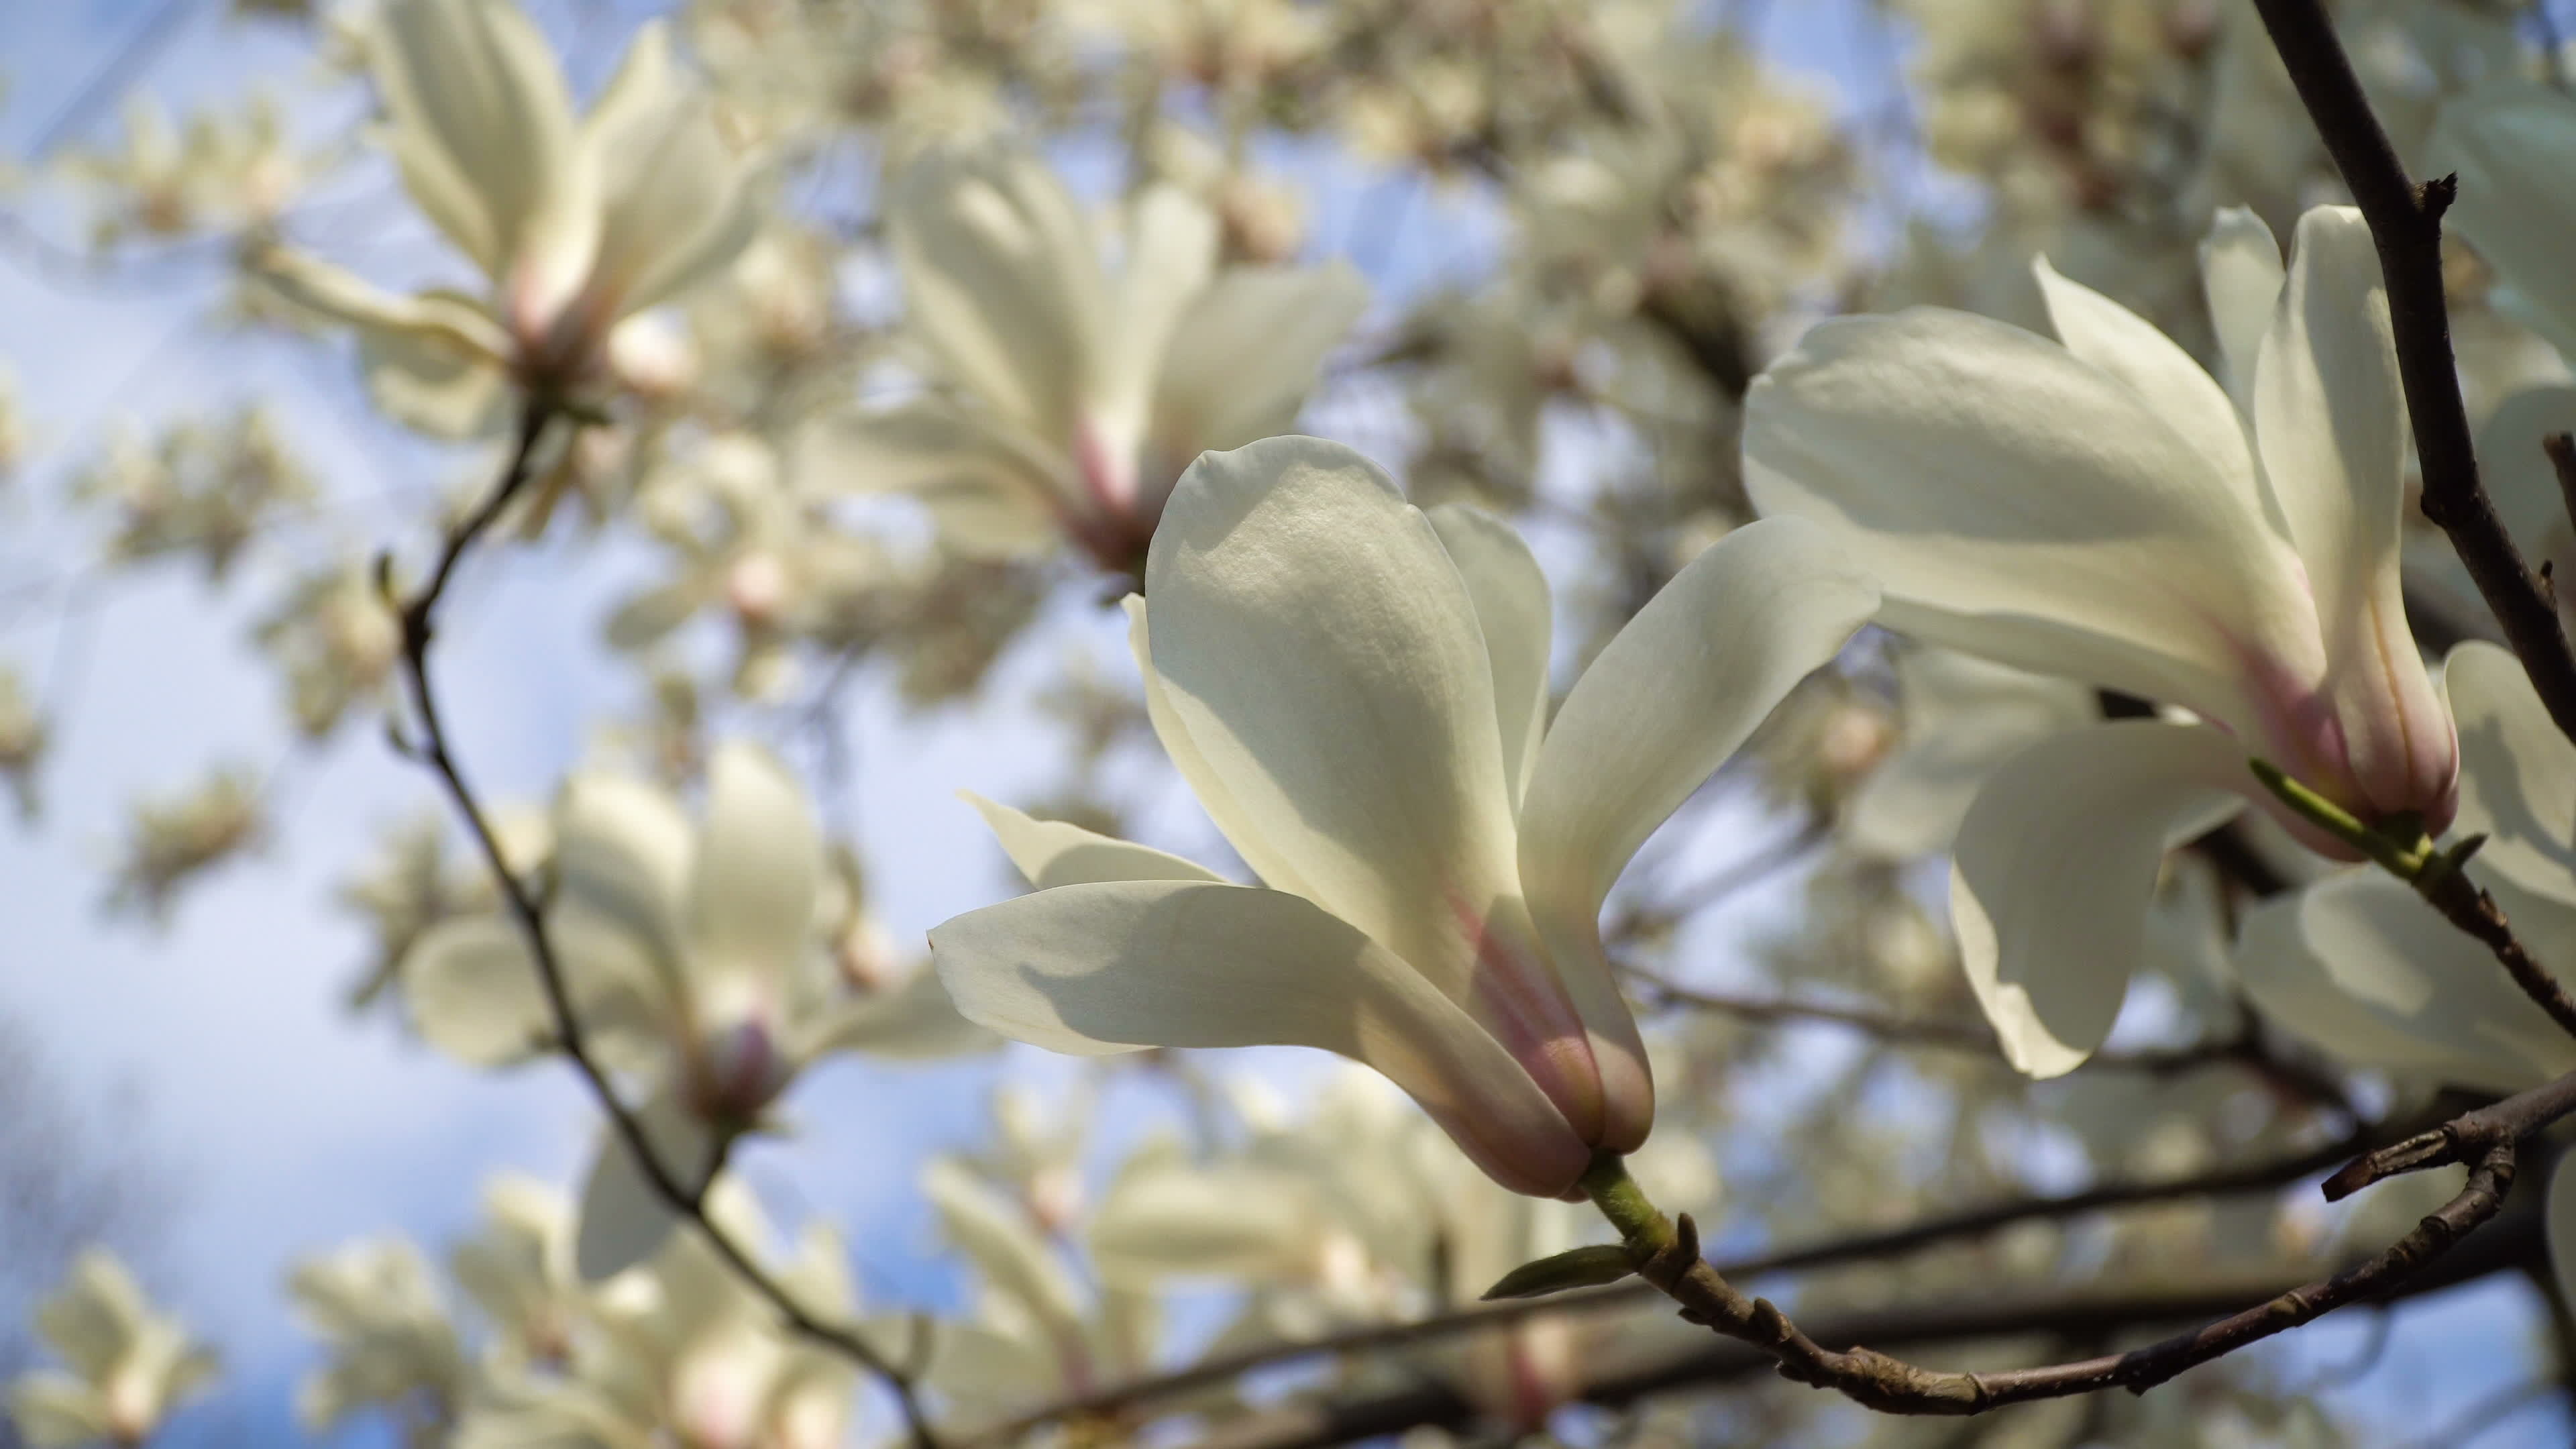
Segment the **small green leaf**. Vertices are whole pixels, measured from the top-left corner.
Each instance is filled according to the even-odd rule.
[[[1542,1297],[1577,1288],[1605,1285],[1627,1277],[1634,1271],[1626,1249],[1618,1245],[1603,1244],[1579,1247],[1526,1264],[1511,1271],[1481,1296],[1485,1301]]]

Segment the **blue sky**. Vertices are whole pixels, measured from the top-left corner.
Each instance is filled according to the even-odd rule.
[[[568,1181],[586,1152],[594,1116],[563,1072],[474,1075],[337,1006],[368,945],[360,929],[326,905],[330,885],[371,849],[375,829],[431,802],[419,778],[360,727],[323,753],[290,758],[271,675],[248,647],[248,623],[281,580],[272,567],[215,598],[190,574],[167,568],[123,577],[102,605],[0,607],[0,656],[30,669],[62,711],[45,828],[31,835],[0,824],[0,1011],[39,1025],[65,1090],[100,1111],[122,1092],[140,1102],[131,1149],[157,1164],[172,1187],[154,1287],[223,1348],[234,1371],[224,1391],[185,1420],[184,1443],[285,1443],[290,1381],[310,1356],[278,1286],[293,1256],[390,1230],[438,1245],[471,1222],[484,1173],[506,1167]],[[77,570],[82,556],[45,501],[106,419],[220,412],[246,396],[272,396],[336,503],[307,536],[369,549],[416,520],[380,500],[447,486],[471,460],[407,442],[370,418],[338,353],[224,339],[197,323],[212,273],[162,268],[129,295],[66,289],[0,263],[0,351],[15,367],[46,451],[0,505],[0,587]],[[998,859],[954,789],[1023,800],[1049,782],[1048,745],[1024,701],[1067,650],[1123,658],[1123,625],[1114,612],[1065,607],[1006,664],[992,704],[912,718],[873,688],[853,712],[858,813],[890,928],[900,941],[1007,888]],[[595,647],[606,606],[651,565],[640,551],[536,548],[481,559],[455,599],[439,660],[456,741],[490,799],[542,796],[628,687]],[[908,1175],[926,1152],[981,1135],[989,1067],[894,1069],[843,1061],[816,1074],[790,1099],[801,1137],[748,1154],[744,1170],[784,1217],[820,1214],[842,1225],[871,1298],[936,1303],[954,1298]],[[220,759],[282,769],[283,820],[274,846],[188,897],[166,937],[100,919],[103,868],[130,799],[183,784]],[[2372,1399],[2425,1425],[2474,1397],[2522,1357],[2522,1320],[2487,1290],[2439,1310],[2392,1346]],[[0,139],[15,151],[160,0],[0,7],[0,45],[11,83]],[[299,47],[196,3],[145,82],[173,99],[235,93],[249,77],[302,85]],[[1784,64],[1861,89],[1888,64],[1850,4],[1778,7],[1765,36]],[[1470,205],[1416,196],[1380,281],[1401,292],[1474,260],[1483,226]],[[417,221],[370,219],[366,262],[383,276],[442,263]],[[1343,184],[1312,197],[1317,235],[1336,238],[1382,191]],[[602,37],[624,28],[640,7],[593,3],[538,12]],[[2345,1324],[2303,1338],[2292,1358],[2332,1363],[2363,1331]],[[1713,950],[1780,912],[1777,890],[1710,931]],[[1129,1134],[1159,1109],[1139,1096],[1107,1129]],[[1015,1052],[1008,1070],[1043,1077],[1062,1068]],[[1276,1057],[1265,1068],[1292,1079],[1304,1065]],[[112,107],[88,134],[112,135]]]

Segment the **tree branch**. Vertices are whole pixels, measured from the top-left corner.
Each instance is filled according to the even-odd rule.
[[[2355,1159],[2321,1185],[2328,1201],[2337,1201],[2387,1178],[2477,1159],[2499,1147],[2513,1145],[2576,1112],[2576,1071],[2549,1083],[2458,1116],[2429,1131],[2409,1137]]]
[[[512,453],[498,482],[477,508],[448,533],[428,579],[400,608],[404,669],[421,733],[404,751],[436,773],[476,841],[513,919],[528,942],[554,1023],[556,1043],[578,1072],[654,1192],[674,1214],[689,1221],[734,1273],[777,1311],[794,1332],[843,1355],[885,1383],[896,1399],[912,1439],[922,1449],[940,1449],[918,1399],[912,1378],[850,1327],[826,1321],[804,1305],[707,1216],[703,1189],[691,1189],[658,1158],[642,1126],[589,1048],[587,1027],[574,1010],[562,969],[545,929],[541,904],[509,864],[450,747],[427,669],[438,607],[461,560],[530,482],[537,445],[559,413],[541,396],[525,404]],[[390,592],[390,558],[378,559],[379,586]]]
[[[2561,731],[2576,740],[2576,657],[2552,601],[2525,565],[2482,486],[2451,345],[2442,273],[2442,217],[2456,193],[2455,176],[2414,184],[2374,113],[2320,0],[2256,0],[2256,8],[2321,138],[2370,228],[2385,279],[2398,363],[2421,466],[2423,515],[2445,531]]]

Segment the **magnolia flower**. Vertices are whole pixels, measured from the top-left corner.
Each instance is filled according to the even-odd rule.
[[[1132,1376],[1150,1364],[1155,1320],[1150,1296],[1110,1281],[1096,1295],[1085,1291],[1040,1225],[1010,1196],[954,1159],[938,1158],[925,1168],[921,1183],[946,1239],[975,1269],[980,1284],[971,1318],[942,1324],[928,1364],[928,1380],[946,1398],[976,1417],[1093,1390]]]
[[[2339,1060],[2421,1082],[2510,1095],[2576,1070],[2576,1042],[2518,987],[2482,945],[2447,922],[2403,883],[2377,870],[2355,869],[2262,904],[2246,919],[2234,964],[2247,994],[2279,1026]],[[2522,941],[2544,964],[2576,961],[2576,747],[2556,727],[2515,656],[2491,644],[2472,642],[2451,652],[2443,678],[2459,726],[2461,757],[2459,830],[2489,839],[2465,869],[2499,904]],[[2563,1158],[2547,1193],[2548,1240],[2562,1291],[2576,1291],[2576,1173]]]
[[[79,1255],[63,1288],[36,1310],[36,1329],[70,1371],[41,1370],[21,1376],[10,1386],[8,1407],[17,1432],[34,1449],[63,1449],[90,1444],[138,1445],[152,1436],[175,1405],[201,1391],[217,1370],[213,1354],[192,1342],[177,1318],[157,1312],[113,1253],[92,1247]]]
[[[483,272],[491,291],[480,299],[445,290],[396,297],[322,260],[272,247],[256,258],[260,270],[291,299],[374,333],[392,334],[451,359],[506,370],[531,389],[558,390],[592,381],[611,330],[621,319],[670,300],[722,269],[750,242],[759,220],[749,169],[719,134],[705,94],[676,70],[664,26],[645,25],[588,115],[576,119],[563,76],[541,32],[510,0],[385,0],[365,41],[368,59],[387,114],[383,140],[417,206]]]
[[[2316,208],[2303,217],[2286,278],[2269,232],[2248,212],[2225,213],[2205,246],[2204,276],[2228,384],[2224,387],[2145,321],[2040,263],[2037,277],[2063,346],[2000,323],[1930,308],[1826,323],[1758,380],[1747,401],[1747,488],[1765,515],[1808,518],[1887,589],[1880,621],[1932,643],[2190,709],[2202,722],[2125,721],[2054,735],[1994,773],[1961,823],[1954,854],[1952,908],[1972,985],[2015,1065],[2038,1077],[2069,1071],[2101,1043],[2120,1008],[2161,854],[2256,797],[2316,849],[2349,854],[2260,790],[2245,757],[2263,758],[2367,822],[2412,815],[2438,833],[2455,808],[2456,747],[2451,724],[2411,640],[2400,595],[2399,553],[2407,428],[2381,279],[2366,225],[2351,208]]]
[[[485,1220],[477,1236],[455,1245],[448,1258],[449,1275],[480,1311],[496,1338],[486,1350],[487,1361],[508,1369],[565,1361],[571,1353],[575,1320],[581,1304],[579,1282],[573,1265],[574,1206],[558,1189],[536,1179],[502,1173],[487,1182],[483,1195]]]
[[[1218,224],[1201,204],[1170,185],[1149,186],[1131,208],[1122,269],[1114,281],[1102,268],[1097,240],[1065,187],[1034,157],[1009,150],[935,154],[914,164],[889,202],[888,233],[904,281],[908,324],[944,390],[892,410],[849,418],[819,437],[815,467],[850,488],[910,491],[924,500],[953,547],[987,557],[1035,552],[1068,535],[1113,569],[1133,569],[1180,470],[1203,450],[1235,447],[1289,428],[1327,353],[1366,307],[1366,288],[1350,267],[1217,269]]]
[[[933,962],[964,1014],[1006,1036],[1072,1053],[1281,1043],[1319,1047],[1369,1064],[1405,1090],[1499,1183],[1533,1195],[1569,1195],[1597,1151],[1633,1152],[1651,1128],[1654,1093],[1638,1031],[1604,957],[1597,912],[1633,852],[1806,674],[1829,659],[1879,602],[1818,531],[1792,521],[1742,529],[1699,556],[1612,641],[1544,728],[1552,618],[1548,585],[1524,543],[1489,516],[1461,507],[1416,511],[1384,475],[1344,446],[1291,436],[1201,458],[1179,482],[1148,555],[1145,597],[1129,601],[1133,641],[1156,734],[1208,813],[1268,888],[1237,887],[1180,858],[988,806],[985,814],[1036,893],[955,918],[932,932]]]
[[[2459,194],[2445,217],[2489,264],[2512,295],[2498,299],[2499,308],[2540,334],[2576,362],[2576,270],[2568,267],[2565,241],[2576,225],[2576,98],[2537,82],[2501,77],[2444,106],[2430,141],[2433,172],[2455,171]]]
[[[440,1419],[450,1414],[465,1383],[465,1364],[459,1341],[421,1254],[409,1241],[400,1238],[350,1246],[330,1255],[298,1263],[289,1282],[300,1317],[329,1344],[329,1361],[308,1375],[297,1392],[300,1421],[316,1432],[330,1430],[353,1411],[377,1405],[399,1413],[424,1409]]]
[[[2092,692],[2069,680],[2027,673],[1948,650],[1929,648],[1906,652],[1896,663],[1904,711],[1902,741],[1877,766],[1850,799],[1842,824],[1846,843],[1863,854],[1884,860],[1906,860],[1948,849],[1969,806],[1989,777],[2015,754],[2035,741],[2097,720],[2100,709]]]
[[[814,945],[825,846],[797,782],[761,748],[731,741],[712,754],[704,824],[694,828],[669,794],[631,777],[587,771],[567,782],[554,810],[554,888],[545,925],[574,1006],[603,1062],[650,1084],[639,1118],[667,1172],[690,1187],[709,1179],[733,1137],[764,1125],[777,1098],[805,1065],[828,1052],[853,1047],[905,1054],[906,1042],[887,1039],[886,1017],[920,1023],[911,1001],[853,998],[829,986],[830,968]],[[435,1045],[469,1064],[506,1067],[549,1049],[554,1019],[520,931],[502,915],[444,921],[423,936],[401,967],[405,996],[416,1028]],[[583,1192],[577,1259],[584,1278],[605,1277],[651,1253],[672,1223],[667,1208],[622,1142],[605,1137]]]

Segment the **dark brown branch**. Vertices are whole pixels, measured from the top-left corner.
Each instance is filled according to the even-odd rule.
[[[2384,1131],[2352,1134],[2285,1157],[2183,1178],[2106,1185],[2062,1195],[2013,1199],[1930,1216],[1901,1226],[1741,1257],[1718,1266],[1726,1277],[1744,1279],[1879,1260],[1976,1237],[2024,1222],[2067,1219],[2109,1210],[2193,1198],[2228,1196],[2280,1188],[2345,1162]],[[1537,1313],[1594,1312],[1634,1307],[1654,1297],[1652,1286],[1634,1280],[1609,1287],[1534,1299],[1483,1304],[1406,1323],[1381,1324],[1300,1341],[1272,1344],[1208,1358],[1181,1370],[1121,1383],[1044,1406],[975,1436],[963,1449],[1008,1443],[1036,1428],[1061,1420],[1112,1417],[1146,1405],[1224,1384],[1257,1370],[1315,1357],[1370,1352],[1499,1327]],[[2212,1306],[2172,1316],[2203,1317],[2244,1302],[2252,1293],[2233,1291]]]
[[[1766,1353],[1790,1380],[1830,1389],[1879,1412],[1909,1415],[1974,1415],[2012,1404],[2120,1388],[2142,1393],[2187,1370],[2313,1320],[2339,1307],[2381,1294],[2410,1277],[2500,1211],[2515,1174],[2515,1147],[2509,1140],[2486,1151],[2457,1195],[2383,1252],[2330,1278],[2299,1284],[2251,1307],[2137,1350],[2041,1367],[1987,1372],[1934,1370],[1864,1347],[1828,1349],[1769,1301],[1745,1296],[1699,1255],[1696,1230],[1687,1215],[1668,1223],[1633,1192],[1615,1158],[1607,1156],[1585,1184],[1595,1200],[1621,1229],[1639,1273],[1681,1306],[1684,1318]]]
[[[2552,602],[2525,565],[2482,486],[2450,340],[2442,267],[2442,217],[2456,193],[2456,177],[2414,184],[2371,107],[2320,0],[2256,0],[2256,8],[2324,143],[2370,229],[2386,283],[2398,363],[2421,466],[2423,514],[2444,530],[2560,729],[2576,740],[2576,657]]]
[[[510,866],[450,747],[427,669],[438,607],[463,557],[526,487],[534,473],[534,454],[558,411],[543,399],[531,399],[524,410],[513,449],[501,479],[482,502],[449,532],[426,583],[401,607],[404,670],[421,734],[404,749],[437,775],[476,841],[514,921],[528,942],[554,1024],[555,1043],[579,1073],[653,1191],[674,1214],[687,1220],[749,1288],[771,1305],[795,1332],[852,1360],[885,1383],[895,1396],[913,1440],[922,1449],[938,1449],[939,1442],[918,1401],[912,1378],[849,1326],[832,1323],[807,1308],[707,1216],[704,1189],[684,1183],[657,1155],[640,1123],[590,1049],[587,1027],[573,1007],[563,971],[545,928],[541,903]],[[380,586],[388,579],[390,561],[379,561]]]
[[[2321,1187],[2328,1201],[2339,1200],[2387,1178],[2478,1159],[2499,1147],[2513,1145],[2576,1112],[2576,1071],[2505,1100],[2456,1116],[2440,1126],[2359,1157],[2329,1178]]]
[[[2123,1335],[2207,1319],[2249,1300],[2275,1298],[2300,1284],[2280,1272],[2174,1288],[2092,1290],[2081,1294],[1983,1295],[1949,1302],[1819,1315],[1813,1335],[1828,1344],[1869,1343],[1914,1350],[2028,1335]],[[1195,1449],[1315,1449],[1396,1434],[1415,1426],[1463,1427],[1478,1418],[1477,1407],[1448,1385],[1431,1383],[1385,1392],[1288,1404],[1231,1420],[1200,1440]],[[1658,1394],[1716,1388],[1753,1378],[1771,1366],[1771,1359],[1742,1344],[1715,1339],[1681,1356],[1597,1366],[1574,1396],[1597,1405],[1617,1409]],[[2387,1305],[2545,1259],[2538,1214],[2515,1209],[2459,1250],[2373,1300]]]

